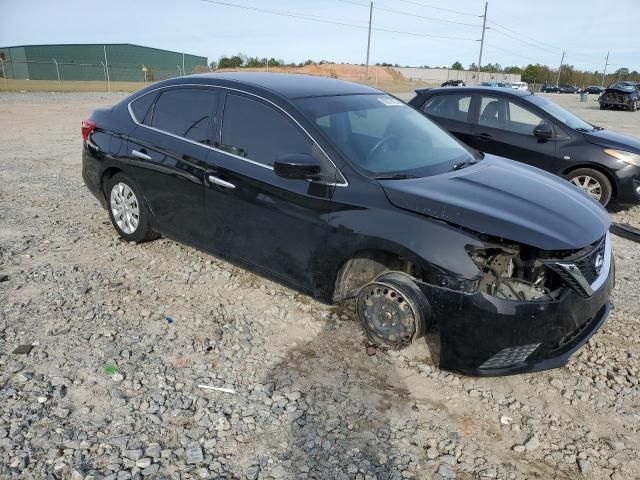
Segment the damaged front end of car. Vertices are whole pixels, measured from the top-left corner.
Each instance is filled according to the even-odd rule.
[[[478,268],[478,276],[474,279],[458,280],[439,274],[440,281],[432,274],[416,271],[415,275],[432,308],[433,320],[439,325],[440,343],[440,368],[478,376],[493,376],[529,372],[559,367],[596,332],[610,311],[609,294],[613,287],[614,273],[610,239],[608,232],[603,238],[584,248],[576,250],[548,251],[507,240],[481,236],[482,246],[469,246],[466,252]]]

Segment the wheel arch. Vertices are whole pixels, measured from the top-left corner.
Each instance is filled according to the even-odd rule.
[[[586,163],[580,163],[572,165],[564,170],[562,174],[565,178],[572,172],[579,169],[586,168],[598,171],[607,177],[611,185],[612,191],[612,199],[616,197],[618,190],[618,186],[616,181],[615,176],[609,169],[605,167],[600,164]]]
[[[385,248],[364,248],[355,252],[341,262],[333,280],[332,301],[337,302],[356,296],[362,287],[385,272],[394,271],[402,272],[414,278],[416,266],[421,269],[430,268],[413,253],[409,251],[396,251]]]

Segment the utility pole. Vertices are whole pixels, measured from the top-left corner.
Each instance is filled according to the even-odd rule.
[[[58,63],[55,58],[52,58],[53,61],[56,67],[57,77],[58,84],[60,84],[60,75],[59,70]]]
[[[488,3],[489,2],[485,2],[485,6],[483,18],[482,34],[480,42],[481,42],[480,48],[479,59],[477,67],[477,84],[480,85],[480,75],[482,58],[484,41],[485,35],[487,15]]]
[[[107,81],[108,92],[110,92],[110,80],[108,66],[108,62],[106,49],[106,45],[103,45],[104,56],[105,62],[106,75]]]
[[[561,71],[563,64],[566,52],[564,51],[563,51],[559,69],[558,72],[556,83],[556,85],[559,85],[560,79]]]
[[[5,89],[8,89],[7,84],[6,72],[5,71],[4,61],[1,57],[0,59],[0,62],[2,66],[2,74],[5,87]]]
[[[605,59],[605,64],[603,72],[602,82],[601,83],[601,87],[605,86],[604,85],[606,74],[607,68],[609,64],[608,63],[609,56],[610,52],[607,52],[607,55]]]
[[[373,7],[373,3],[371,0],[370,5],[369,19],[368,34],[367,51],[366,56],[365,79],[365,83],[368,79],[368,73],[369,65],[370,51],[371,33],[372,17]]]

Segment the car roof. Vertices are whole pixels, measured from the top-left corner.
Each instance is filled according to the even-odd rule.
[[[480,86],[475,86],[471,87],[437,88],[416,89],[416,93],[421,94],[427,94],[446,93],[450,94],[461,93],[494,93],[498,92],[509,96],[518,97],[523,97],[533,95],[534,93],[522,90],[517,90],[512,88]]]
[[[267,90],[289,99],[326,96],[357,94],[380,94],[385,92],[363,85],[326,77],[301,74],[250,72],[224,72],[192,75],[179,78],[185,82],[176,81],[175,84],[185,83],[197,78],[199,83],[213,85],[218,85],[222,83],[229,86],[229,82],[233,82]]]

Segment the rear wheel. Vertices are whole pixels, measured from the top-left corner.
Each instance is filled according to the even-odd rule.
[[[107,197],[109,214],[112,224],[120,236],[125,240],[139,243],[155,239],[160,236],[151,229],[151,215],[135,183],[125,174],[117,173],[107,181],[105,190]]]
[[[430,306],[423,293],[409,275],[399,272],[388,272],[381,275],[375,280],[367,284],[360,290],[357,300],[357,311],[360,322],[369,340],[376,345],[396,350],[406,347],[426,332],[431,322]]]
[[[581,189],[603,205],[606,206],[611,199],[612,193],[612,187],[610,182],[606,175],[599,171],[588,168],[582,168],[570,172],[567,178],[569,181]]]

